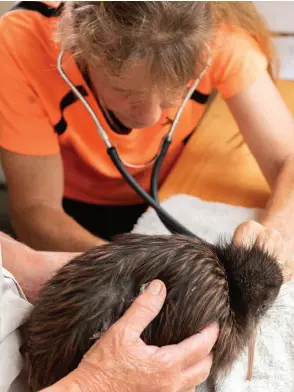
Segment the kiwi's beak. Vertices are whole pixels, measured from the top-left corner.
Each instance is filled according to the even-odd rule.
[[[249,342],[248,347],[248,364],[247,379],[245,380],[251,381],[253,373],[254,359],[255,346],[256,338],[256,332],[254,332]]]

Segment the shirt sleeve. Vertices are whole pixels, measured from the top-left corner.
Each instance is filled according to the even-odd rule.
[[[217,89],[223,98],[227,99],[233,96],[254,82],[262,73],[266,72],[268,66],[268,62],[266,57],[261,50],[256,40],[243,30],[237,28],[233,30],[224,30],[220,31],[214,44],[213,49],[211,72],[212,82],[213,88]]]
[[[0,146],[6,149],[17,153],[40,156],[55,154],[59,152],[59,147],[58,138],[52,126],[39,98],[30,86],[17,62],[17,53],[12,53],[13,49],[5,43],[5,39],[1,39],[0,52],[0,56],[1,60],[0,65]],[[28,61],[33,61],[28,56]]]

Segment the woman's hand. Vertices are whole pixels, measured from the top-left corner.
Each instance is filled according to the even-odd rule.
[[[76,253],[56,252],[44,252],[36,251],[10,237],[0,231],[0,242],[2,251],[3,267],[7,269],[15,278],[30,302],[34,301],[41,286],[49,280],[55,272],[71,259],[77,255]]]
[[[284,271],[284,277],[285,281],[290,280],[294,275],[293,250],[293,246],[283,239],[283,238],[279,231],[275,229],[269,228],[255,221],[247,221],[238,226],[233,237],[233,242],[238,245],[250,246],[255,244],[261,248],[266,250],[275,257],[282,266]]]
[[[195,387],[205,381],[209,374],[212,362],[211,350],[215,343],[218,335],[218,326],[213,324],[201,332],[177,344],[163,347],[148,346],[140,338],[141,333],[160,311],[166,296],[166,290],[164,284],[160,281],[153,281],[148,287],[133,303],[124,316],[109,329],[92,347],[84,357],[77,369],[53,386],[42,392],[110,392],[114,391],[127,392],[147,391],[166,392],[188,392],[193,391]]]

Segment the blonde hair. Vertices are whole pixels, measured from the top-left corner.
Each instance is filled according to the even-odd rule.
[[[274,48],[272,40],[272,36],[268,26],[264,18],[258,11],[252,2],[244,1],[233,1],[225,2],[218,1],[212,3],[211,8],[212,6],[214,17],[214,21],[216,25],[227,24],[240,27],[249,33],[258,43],[261,50],[268,60],[268,71],[271,77],[274,79],[278,78],[279,64],[278,55]]]
[[[264,22],[251,2],[161,1],[77,1],[65,3],[59,24],[58,35],[65,50],[71,51],[78,62],[82,66],[103,64],[109,73],[116,76],[120,74],[123,67],[131,67],[139,59],[143,59],[154,84],[160,84],[172,88],[183,87],[197,72],[197,65],[201,66],[205,60],[203,56],[205,44],[212,40],[217,27],[223,24],[242,27],[257,40],[269,63],[269,73],[273,76],[275,56],[271,42],[270,34]]]

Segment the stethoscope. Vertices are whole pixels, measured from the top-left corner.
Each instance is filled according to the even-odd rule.
[[[144,165],[133,165],[122,161],[116,149],[112,144],[108,136],[99,121],[92,108],[87,101],[70,80],[63,70],[62,65],[63,51],[60,52],[57,61],[57,69],[64,80],[70,87],[79,100],[81,101],[91,116],[97,128],[99,134],[106,146],[107,152],[115,166],[122,176],[141,198],[150,206],[155,210],[159,218],[168,230],[174,234],[182,234],[198,238],[200,238],[193,233],[172,217],[165,209],[161,207],[158,195],[158,179],[161,166],[170,146],[175,129],[178,123],[179,119],[186,104],[191,97],[210,64],[211,60],[210,49],[206,45],[208,58],[202,71],[190,88],[177,112],[175,118],[167,135],[163,138],[160,150],[156,157]],[[133,168],[140,167],[145,167],[155,162],[152,171],[150,189],[150,194],[147,193],[127,170],[126,166]]]

